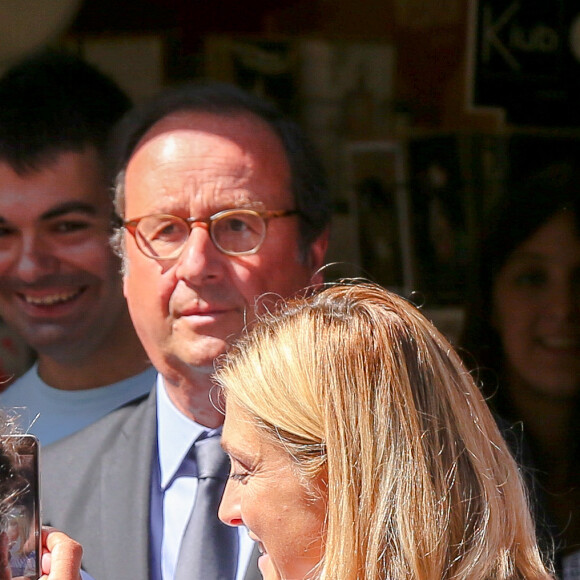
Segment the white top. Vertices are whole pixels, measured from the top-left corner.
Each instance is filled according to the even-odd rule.
[[[161,485],[164,490],[163,504],[164,508],[163,537],[161,551],[161,565],[163,580],[173,579],[181,542],[195,501],[198,481],[196,477],[185,476],[177,478],[172,485],[168,486],[194,442],[202,432],[208,429],[193,421],[180,412],[169,398],[164,385],[163,378],[159,375],[157,386],[158,447],[161,478]],[[253,551],[254,543],[249,536],[245,527],[238,527],[239,543],[238,562],[236,580],[242,580],[246,571]]]
[[[152,367],[141,373],[119,382],[101,387],[79,390],[67,390],[57,389],[48,385],[39,377],[36,364],[0,395],[0,406],[19,417],[20,427],[25,431],[37,436],[42,445],[48,445],[93,423],[113,410],[138,397],[149,393],[155,381],[156,371]]]

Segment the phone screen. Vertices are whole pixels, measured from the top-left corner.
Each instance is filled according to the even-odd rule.
[[[38,579],[40,575],[40,567],[41,523],[39,497],[39,444],[37,438],[31,435],[13,435],[2,437],[2,443],[8,451],[11,463],[11,470],[9,486],[3,486],[10,498],[8,508],[5,512],[2,523],[2,530],[8,535],[8,554],[12,576]]]

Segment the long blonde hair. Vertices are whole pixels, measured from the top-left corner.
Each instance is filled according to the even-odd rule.
[[[542,562],[522,481],[517,468],[480,393],[450,344],[417,309],[401,298],[371,283],[331,285],[309,298],[292,300],[275,314],[264,317],[228,354],[216,376],[227,397],[231,397],[253,417],[265,435],[289,450],[304,481],[320,473],[327,481],[327,518],[325,532],[325,553],[316,577],[325,580],[460,580],[546,579],[551,577]]]

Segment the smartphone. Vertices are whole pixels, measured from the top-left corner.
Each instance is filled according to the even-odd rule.
[[[41,574],[40,560],[41,556],[41,521],[39,491],[39,441],[34,435],[2,435],[3,454],[10,460],[10,476],[8,481],[3,483],[3,494],[7,494],[7,498],[1,497],[0,501],[8,501],[8,507],[4,511],[2,526],[8,537],[8,549],[12,578],[21,577],[37,580]]]

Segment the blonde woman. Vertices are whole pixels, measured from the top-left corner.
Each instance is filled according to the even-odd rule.
[[[310,298],[294,301],[260,322],[231,352],[216,376],[226,396],[226,414],[222,442],[232,461],[231,475],[220,508],[220,519],[231,525],[245,525],[262,550],[259,566],[265,579],[368,580],[545,580],[552,577],[543,563],[536,543],[534,527],[519,472],[481,395],[448,342],[413,306],[390,292],[371,284],[341,284],[326,288]]]

